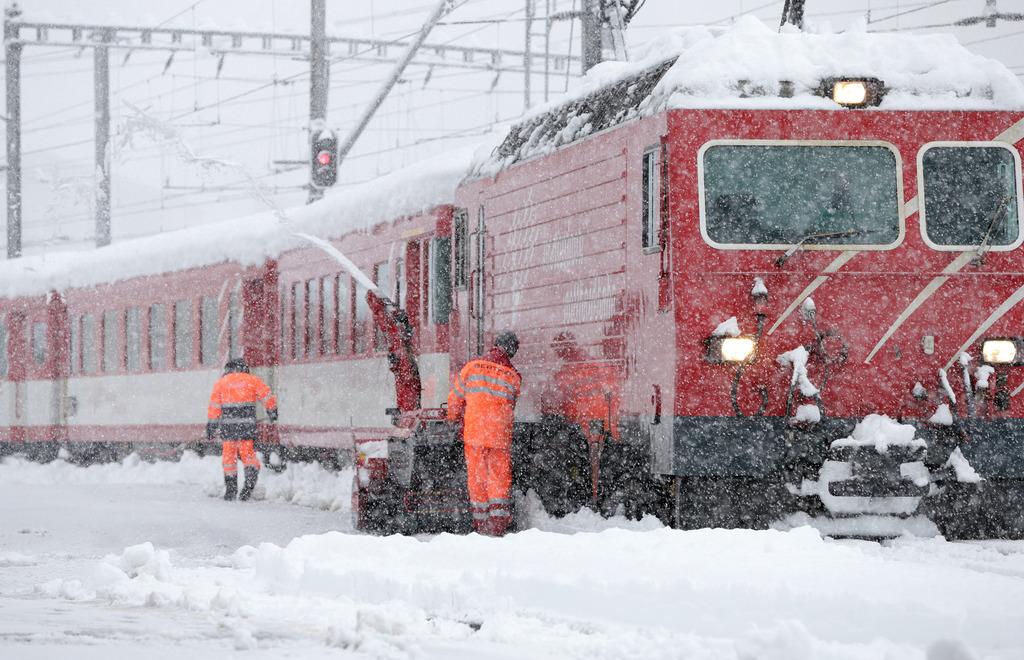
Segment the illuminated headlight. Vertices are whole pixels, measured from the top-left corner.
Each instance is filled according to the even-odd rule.
[[[721,356],[724,361],[731,362],[742,362],[747,360],[753,355],[756,345],[755,339],[748,337],[725,337],[721,343]]]
[[[884,93],[884,85],[881,80],[874,78],[830,78],[822,81],[819,94],[831,99],[837,104],[850,108],[859,108],[878,105]]]
[[[1014,362],[1017,356],[1017,347],[1014,341],[1001,339],[999,340],[986,340],[982,346],[982,354],[984,362],[994,364],[1009,364]]]
[[[840,105],[853,106],[858,106],[863,105],[867,98],[867,85],[862,81],[839,81],[833,84],[832,96],[833,100]]]

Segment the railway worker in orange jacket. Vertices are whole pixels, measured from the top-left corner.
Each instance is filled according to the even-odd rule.
[[[258,403],[263,405],[271,422],[276,422],[278,415],[276,398],[267,384],[256,376],[249,373],[249,368],[244,359],[234,358],[226,363],[223,375],[214,386],[208,410],[207,438],[212,441],[218,437],[222,442],[222,462],[225,486],[224,500],[234,500],[237,495],[240,500],[248,500],[251,496],[259,475],[260,463],[253,446],[257,433],[256,407]],[[240,457],[244,467],[244,481],[242,490],[238,494],[237,461]]]
[[[484,356],[468,362],[458,374],[448,397],[448,420],[462,421],[470,506],[474,528],[482,535],[503,536],[511,520],[510,496],[512,476],[511,467],[511,447],[515,404],[521,388],[521,377],[510,361],[519,348],[518,338],[511,332],[503,332],[496,337],[493,348]]]

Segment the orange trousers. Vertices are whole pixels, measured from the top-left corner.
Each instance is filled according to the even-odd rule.
[[[254,449],[254,442],[251,440],[240,440],[236,441],[228,440],[222,441],[222,465],[224,474],[229,476],[237,474],[237,461],[239,457],[246,468],[261,468],[260,463]]]
[[[500,536],[504,534],[511,520],[510,495],[512,479],[510,450],[506,449],[465,445],[465,452],[467,467],[467,481],[471,513],[474,527],[479,533]]]

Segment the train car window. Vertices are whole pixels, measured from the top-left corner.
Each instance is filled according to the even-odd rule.
[[[400,308],[406,309],[406,304],[407,292],[405,266],[404,260],[398,259],[395,264],[394,293],[395,299]]]
[[[200,364],[205,365],[215,365],[218,361],[219,327],[219,309],[218,298],[211,296],[205,296],[201,298],[200,319]]]
[[[280,336],[280,354],[282,358],[290,354],[290,346],[288,340],[288,331],[291,321],[288,311],[289,289],[282,289],[279,294],[280,302],[280,314],[279,318]]]
[[[297,282],[292,285],[292,357],[295,359],[301,359],[304,354],[304,319],[305,315],[304,286],[303,282]]]
[[[468,220],[468,209],[457,209],[454,215],[453,222],[453,285],[458,289],[465,289],[468,283],[469,261]]]
[[[102,339],[103,355],[102,359],[103,371],[107,373],[117,372],[120,361],[119,339],[120,325],[120,313],[117,311],[104,311],[102,318]]]
[[[241,337],[242,319],[242,313],[241,296],[239,291],[236,290],[231,293],[229,303],[229,358],[236,358],[243,357]]]
[[[373,269],[373,277],[374,281],[382,295],[390,297],[392,293],[390,278],[390,270],[388,262],[382,262],[375,265]],[[375,350],[384,350],[386,347],[386,340],[383,334],[377,326],[373,323],[373,328],[374,346]]]
[[[69,342],[70,344],[68,353],[69,357],[69,373],[73,375],[79,373],[81,366],[81,346],[80,319],[75,316],[69,316]]]
[[[421,243],[420,288],[420,300],[424,302],[421,305],[421,314],[422,324],[426,325],[431,317],[431,299],[429,295],[430,269],[432,258],[430,251],[431,241],[425,240]]]
[[[320,353],[319,341],[321,332],[320,302],[321,294],[319,283],[319,279],[315,278],[306,282],[307,319],[306,326],[306,354],[311,357],[317,357]]]
[[[657,248],[659,244],[660,198],[659,152],[656,148],[643,153],[642,169],[642,248]]]
[[[933,248],[943,250],[979,249],[1008,250],[1020,245],[1023,237],[1020,228],[1021,180],[1019,155],[1010,145],[986,143],[936,143],[924,146],[919,153],[918,170],[923,203],[920,213],[925,241]]]
[[[432,260],[431,279],[431,308],[433,323],[438,324],[448,324],[452,305],[451,267],[451,261],[447,257],[451,252],[451,239],[447,237],[438,237],[433,240],[432,252],[436,257]]]
[[[32,326],[32,354],[34,364],[39,365],[45,364],[47,355],[46,337],[47,325],[44,323],[34,323]]]
[[[98,331],[96,317],[92,314],[86,314],[81,317],[82,347],[82,371],[86,374],[93,374],[97,373],[99,369],[98,352]]]
[[[339,354],[348,354],[351,350],[350,322],[352,313],[352,302],[349,276],[341,273],[337,280],[337,306],[336,345]]]
[[[126,318],[126,330],[125,334],[126,354],[126,364],[128,372],[137,372],[141,371],[143,367],[142,358],[142,309],[135,307],[127,309]]]
[[[165,304],[155,304],[149,307],[149,318],[150,368],[155,371],[166,369],[167,365],[166,355],[167,343],[167,322]]]
[[[192,324],[193,320],[191,299],[178,301],[174,305],[174,362],[176,368],[189,368],[192,364],[192,343],[193,333]]]
[[[320,342],[325,355],[333,354],[338,350],[335,341],[335,335],[337,322],[336,303],[336,294],[334,288],[335,276],[323,277],[321,283],[322,307],[322,317]]]
[[[901,241],[903,234],[901,211],[902,198],[899,155],[892,145],[878,142],[836,143],[715,141],[703,146],[698,160],[702,236],[714,247],[726,247],[782,249],[798,245],[807,249],[817,245],[835,246],[893,247]]]
[[[9,367],[8,362],[8,337],[5,318],[0,315],[0,378],[7,376]]]
[[[355,314],[353,326],[353,349],[356,354],[361,354],[367,351],[368,347],[368,326],[369,308],[366,299],[367,289],[356,281],[354,288],[355,300],[354,306]]]

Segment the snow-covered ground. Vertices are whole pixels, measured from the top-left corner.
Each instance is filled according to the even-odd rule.
[[[333,473],[312,465],[292,465],[283,474],[264,473],[260,501],[226,503],[217,498],[221,488],[218,459],[186,455],[180,463],[148,463],[132,457],[123,463],[82,468],[59,462],[40,465],[9,458],[0,463],[0,658],[286,658],[357,657],[390,658],[562,658],[883,659],[1018,659],[1024,657],[1024,542],[947,543],[941,539],[904,538],[884,544],[824,539],[810,527],[784,531],[669,530],[654,521],[601,520],[585,512],[556,521],[532,511],[533,529],[501,539],[449,536],[380,538],[350,533],[348,492],[351,472]]]

